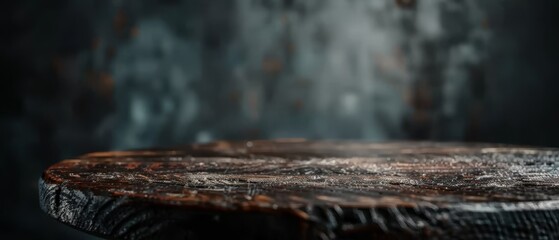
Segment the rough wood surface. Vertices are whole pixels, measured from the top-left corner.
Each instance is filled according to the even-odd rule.
[[[540,149],[499,145],[403,142],[399,143],[378,143],[331,141],[278,140],[274,141],[220,142],[194,145],[164,150],[147,150],[94,153],[63,161],[48,168],[40,181],[40,201],[42,209],[55,218],[78,229],[108,238],[141,239],[163,238],[168,239],[218,239],[222,238],[257,239],[530,239],[559,239],[559,151],[552,149]]]

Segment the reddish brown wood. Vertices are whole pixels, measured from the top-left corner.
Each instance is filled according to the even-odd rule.
[[[66,160],[52,166],[45,171],[40,182],[42,208],[53,217],[76,228],[106,237],[134,239],[155,238],[200,239],[231,237],[261,239],[370,239],[375,237],[405,239],[437,238],[442,239],[519,239],[534,238],[559,239],[559,152],[555,149],[542,149],[497,145],[405,142],[393,143],[378,143],[335,141],[278,140],[274,141],[219,142],[186,146],[173,149],[91,153],[75,159]]]

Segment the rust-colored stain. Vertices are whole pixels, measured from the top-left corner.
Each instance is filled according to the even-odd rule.
[[[480,25],[483,29],[487,29],[491,28],[491,24],[489,18],[485,17],[487,18],[483,18],[480,23]]]
[[[56,56],[52,58],[51,62],[51,66],[55,74],[55,75],[60,76],[63,74],[65,68],[64,63],[61,57],[60,56]]]
[[[94,50],[98,49],[101,43],[101,39],[100,37],[96,37],[92,39],[91,42],[91,49]]]
[[[296,48],[296,46],[294,42],[292,41],[287,41],[285,44],[285,48],[287,52],[291,54],[295,52]]]
[[[298,112],[302,110],[304,106],[304,101],[300,99],[297,99],[293,101],[292,106],[293,110],[297,111]]]
[[[117,34],[122,34],[124,31],[128,22],[128,17],[124,11],[122,10],[118,10],[114,18],[113,19],[113,28]]]
[[[133,26],[130,30],[130,36],[132,37],[136,37],[140,34],[139,27],[137,26]]]
[[[269,74],[277,74],[283,69],[283,65],[281,61],[279,59],[273,58],[271,58],[267,57],[269,58],[264,58],[262,61],[262,67],[263,71]]]
[[[112,95],[114,87],[114,81],[111,75],[105,72],[101,72],[91,71],[86,74],[89,86],[96,91],[99,95],[107,97],[113,96]]]
[[[116,50],[114,46],[108,46],[106,49],[106,50],[105,54],[107,59],[110,60],[114,58],[116,54]]]
[[[398,6],[405,9],[415,8],[416,6],[417,1],[415,0],[395,0],[395,1],[397,5]]]
[[[235,104],[240,102],[241,97],[241,93],[239,91],[235,90],[233,91],[231,91],[227,96],[228,100],[232,103],[236,103]]]

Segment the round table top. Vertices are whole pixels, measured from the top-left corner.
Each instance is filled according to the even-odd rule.
[[[220,238],[232,236],[257,239],[352,239],[377,237],[407,239],[430,238],[482,239],[487,238],[559,238],[559,151],[555,149],[532,148],[502,145],[417,142],[400,142],[378,143],[351,141],[311,141],[290,139],[288,140],[232,142],[222,141],[205,144],[196,144],[169,149],[101,152],[87,154],[77,158],[62,161],[48,168],[40,180],[40,199],[43,210],[57,219],[74,227],[103,237],[137,239],[151,238],[204,239]]]

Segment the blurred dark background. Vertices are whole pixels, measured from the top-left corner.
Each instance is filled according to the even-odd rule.
[[[24,0],[3,2],[0,44],[2,105],[0,121],[1,141],[0,151],[1,201],[0,238],[84,239],[86,235],[56,222],[41,212],[38,206],[37,181],[44,169],[57,161],[91,151],[162,146],[226,139],[284,138],[288,137],[385,140],[414,139],[421,140],[494,142],[559,147],[559,0],[528,1],[522,0],[319,0],[166,0],[152,1],[110,0],[50,1]]]

